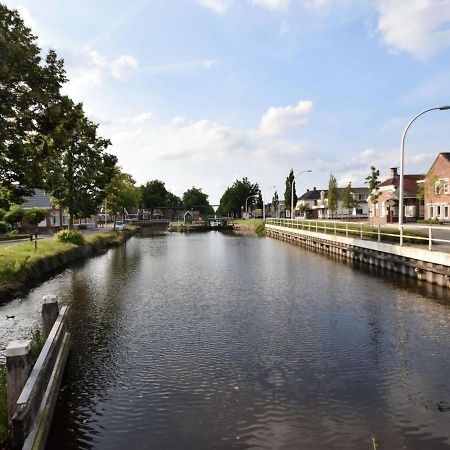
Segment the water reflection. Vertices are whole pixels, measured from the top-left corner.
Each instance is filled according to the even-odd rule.
[[[48,446],[52,449],[69,448],[139,449],[274,448],[354,449],[371,448],[374,436],[380,448],[437,449],[450,448],[449,413],[439,411],[438,402],[450,403],[448,376],[450,372],[450,310],[446,294],[433,301],[438,291],[431,287],[431,296],[401,277],[385,281],[377,270],[338,263],[334,259],[274,240],[210,233],[133,239],[125,246],[67,272],[54,282],[65,291],[65,301],[72,305],[71,325],[74,345]]]

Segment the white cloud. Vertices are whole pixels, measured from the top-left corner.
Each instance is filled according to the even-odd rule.
[[[197,4],[204,7],[209,9],[216,13],[223,14],[227,11],[230,5],[230,1],[228,0],[195,0]]]
[[[259,129],[259,134],[263,136],[271,136],[276,135],[293,128],[304,126],[307,124],[313,109],[313,102],[309,101],[300,101],[297,105],[293,106],[277,107],[270,107],[264,115],[262,116]]]
[[[250,3],[257,6],[261,6],[271,10],[286,10],[289,8],[290,4],[290,0],[248,0]]]
[[[130,55],[122,55],[114,59],[110,59],[96,51],[90,51],[86,54],[78,55],[76,67],[67,66],[69,81],[63,88],[64,92],[76,98],[74,100],[82,100],[84,93],[101,85],[109,75],[118,80],[123,80],[132,72],[137,69],[138,65],[137,59]]]
[[[383,42],[393,51],[404,51],[422,59],[429,58],[445,48],[450,47],[450,0],[379,0],[379,14],[378,29],[382,36]]]
[[[181,116],[176,116],[172,119],[171,123],[174,125],[183,125],[187,122],[186,121],[185,117]]]
[[[288,34],[290,30],[290,26],[289,25],[286,21],[282,21],[280,25],[280,29],[279,32],[280,36],[284,36]]]

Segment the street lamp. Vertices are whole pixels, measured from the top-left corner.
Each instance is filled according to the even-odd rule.
[[[312,170],[305,170],[298,173],[294,176],[292,181],[291,184],[291,219],[295,218],[294,217],[294,196],[293,198],[294,190],[295,180],[300,174],[312,172]]]
[[[399,219],[400,241],[400,245],[403,245],[403,233],[401,232],[401,228],[403,224],[404,213],[403,208],[404,198],[404,145],[407,132],[414,121],[421,116],[428,112],[436,110],[450,110],[450,106],[443,106],[439,107],[436,107],[425,110],[415,116],[408,124],[405,129],[402,137],[401,146],[400,174],[400,181],[399,204]]]
[[[247,217],[248,220],[248,214],[247,203],[248,199],[252,198],[253,197],[258,197],[258,195],[251,195],[247,197],[245,201],[245,210]]]

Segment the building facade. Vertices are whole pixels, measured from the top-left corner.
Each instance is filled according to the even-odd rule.
[[[429,170],[423,181],[423,184],[421,190],[423,194],[425,219],[433,219],[443,221],[449,221],[450,207],[450,190],[449,186],[450,174],[450,153],[440,153]]]

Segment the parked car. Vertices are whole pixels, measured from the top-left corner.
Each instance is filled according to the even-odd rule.
[[[115,221],[117,222],[114,222],[114,228],[119,231],[123,231],[126,227],[126,226],[123,222],[119,221]]]

